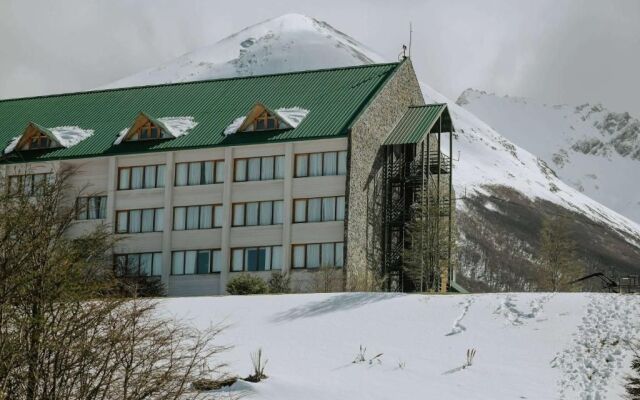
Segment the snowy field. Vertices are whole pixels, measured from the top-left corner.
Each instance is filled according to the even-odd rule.
[[[625,341],[640,332],[640,296],[597,294],[496,294],[431,296],[375,293],[338,293],[301,295],[177,298],[160,300],[160,309],[201,328],[220,322],[231,325],[220,337],[219,343],[235,346],[225,356],[229,372],[245,377],[251,372],[250,353],[261,347],[269,360],[265,371],[269,378],[257,384],[238,382],[231,389],[244,392],[252,399],[305,400],[324,399],[620,399],[623,392],[624,376],[629,370],[631,355]],[[366,347],[366,360],[383,353],[373,362],[353,363],[361,346]],[[472,366],[462,369],[468,348],[477,350]]]

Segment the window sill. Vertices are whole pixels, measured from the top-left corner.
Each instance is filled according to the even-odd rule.
[[[277,178],[277,179],[257,180],[237,181],[234,180],[233,183],[235,184],[256,183],[263,182],[261,183],[270,182],[280,182],[284,180],[284,178]]]
[[[264,229],[276,227],[282,227],[283,225],[281,222],[280,224],[262,225],[246,225],[232,226],[232,228],[241,228],[260,229]]]
[[[148,188],[128,189],[117,189],[116,192],[121,193],[127,193],[145,191],[155,191],[159,192],[164,191],[165,187],[157,187],[153,188]]]
[[[142,235],[157,234],[161,235],[164,231],[152,231],[150,232],[115,232],[115,235],[127,236],[134,235]]]
[[[323,178],[340,177],[344,177],[347,175],[345,174],[337,174],[333,175],[325,175],[307,176],[295,176],[294,179],[307,179],[312,178],[310,179],[317,178]]]
[[[214,231],[222,229],[222,227],[214,227],[210,228],[206,228],[190,229],[173,229],[172,232],[190,232],[209,231]]]

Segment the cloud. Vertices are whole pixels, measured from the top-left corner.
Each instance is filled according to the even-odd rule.
[[[288,12],[299,12],[324,20],[375,49],[390,59],[396,58],[403,43],[408,43],[409,21],[414,22],[412,57],[421,78],[453,99],[468,86],[504,94],[533,97],[551,103],[568,102],[601,101],[613,108],[640,114],[637,73],[640,69],[640,2],[628,0],[602,2],[578,2],[566,0],[540,0],[532,2],[505,0],[466,1],[402,0],[391,2],[384,0],[326,0],[322,2],[283,0],[276,3],[253,0],[226,2],[202,0],[70,0],[55,2],[44,0],[5,0],[0,3],[0,98],[4,98],[90,89],[169,60],[186,52],[215,42],[253,23]]]

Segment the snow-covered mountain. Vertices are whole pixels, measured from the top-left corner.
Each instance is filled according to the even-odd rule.
[[[163,65],[149,69],[106,85],[102,88],[112,88],[243,76],[258,75],[310,69],[316,69],[386,62],[383,57],[324,22],[298,14],[287,14],[282,16],[251,26],[210,46],[195,50]]]
[[[519,146],[526,148],[540,157],[557,172],[560,178],[581,192],[635,221],[640,221],[640,186],[630,183],[640,176],[640,121],[626,113],[611,112],[601,105],[584,104],[579,106],[539,104],[532,100],[506,96],[502,97],[468,88],[457,100],[457,104],[472,112]]]
[[[544,217],[560,214],[570,216],[580,241],[579,255],[591,263],[590,269],[601,270],[612,268],[628,272],[637,270],[640,257],[640,225],[604,206],[562,181],[544,161],[506,138],[486,123],[423,83],[422,88],[427,101],[448,102],[457,132],[454,144],[454,183],[458,198],[458,219],[461,242],[460,249],[460,268],[463,282],[475,287],[474,282],[483,282],[481,289],[527,289],[527,276],[532,274],[538,243],[538,230]],[[364,64],[389,61],[355,40],[325,23],[303,15],[287,14],[249,27],[210,46],[184,55],[170,62],[109,84],[105,88],[196,80]],[[419,77],[424,83],[429,77]]]

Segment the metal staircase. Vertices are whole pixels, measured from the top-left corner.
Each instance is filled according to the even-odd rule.
[[[429,145],[428,141],[420,146],[416,144],[385,146],[385,160],[383,174],[383,238],[382,253],[383,272],[387,280],[387,289],[391,291],[411,291],[419,289],[404,275],[404,255],[409,245],[408,229],[418,210],[422,210],[426,201],[428,209],[436,211],[438,217],[434,224],[439,233],[439,224],[448,224],[451,231],[452,196],[450,183],[451,159],[438,151],[426,151],[424,147]],[[429,257],[433,257],[433,264],[439,265],[443,264],[450,269],[451,246],[441,246],[439,239],[437,245],[429,249]],[[428,289],[438,291],[447,287],[448,282],[441,282],[440,276],[431,276],[428,281],[433,283]],[[445,190],[441,187],[447,183]]]

